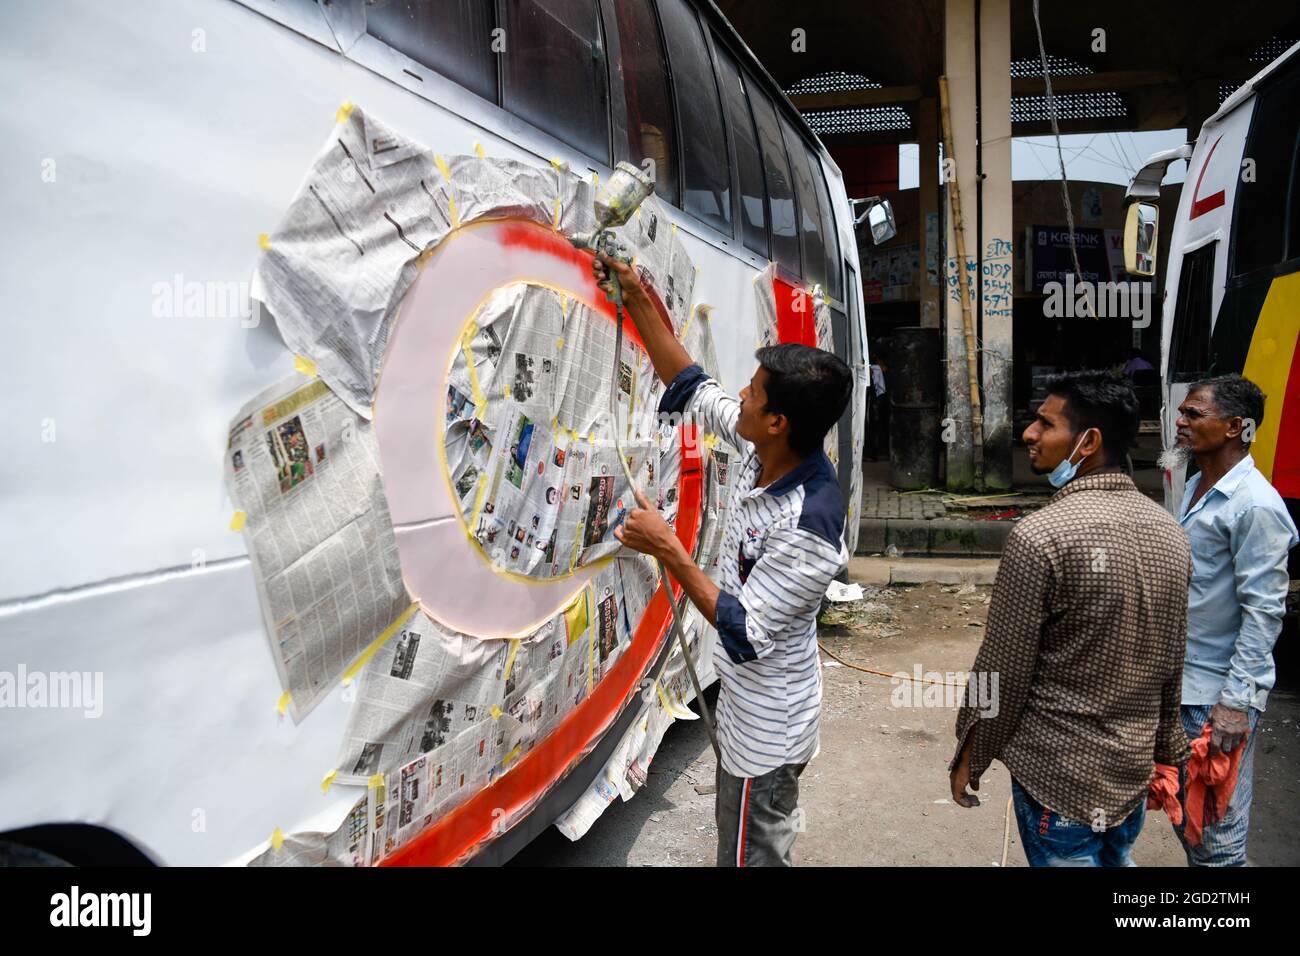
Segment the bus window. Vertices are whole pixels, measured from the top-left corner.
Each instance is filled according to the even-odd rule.
[[[598,9],[594,0],[504,0],[504,38],[503,107],[590,157],[609,163],[608,75]]]
[[[653,7],[644,0],[615,0],[620,60],[627,114],[628,154],[630,161],[646,170],[655,182],[655,193],[667,202],[679,206],[676,161],[676,142],[666,63]],[[647,169],[646,159],[651,160],[653,165]]]
[[[718,60],[719,81],[723,91],[723,100],[734,144],[741,203],[741,238],[747,248],[765,258],[769,257],[769,246],[767,233],[767,204],[762,164],[755,127],[738,66],[729,53],[715,40],[714,45]]]
[[[749,92],[763,155],[770,206],[772,254],[779,266],[795,277],[801,277],[800,247],[791,174],[775,110],[770,100],[746,73],[746,86]]]
[[[794,130],[786,117],[782,116],[780,122],[794,174],[793,178],[796,187],[803,258],[803,275],[806,282],[826,285],[826,250],[823,238],[825,230],[821,221],[821,212],[814,192],[811,174],[807,160],[807,151],[801,138]]]
[[[494,17],[492,0],[452,0],[432,4],[418,0],[390,0],[385,5],[365,6],[367,32],[393,49],[455,82],[493,103],[497,102],[497,64],[491,46]]]
[[[1183,256],[1173,319],[1173,327],[1170,350],[1170,382],[1190,382],[1203,377],[1210,371],[1212,282],[1215,251],[1219,243],[1213,242]]]
[[[838,231],[825,175],[818,153],[809,147],[805,147],[812,179],[823,226],[823,241],[826,252],[826,280],[823,286],[828,295],[837,300],[844,301],[845,295],[843,289]]]
[[[1254,163],[1254,181],[1243,175],[1238,187],[1233,235],[1233,273],[1238,275],[1281,262],[1286,256],[1288,194],[1300,126],[1300,73],[1300,69],[1280,83],[1260,92],[1243,156]],[[1289,256],[1300,255],[1296,242],[1300,237],[1294,237]]]
[[[720,102],[709,54],[697,16],[685,0],[660,0],[659,4],[676,95],[683,150],[683,195],[682,208],[727,235],[732,235],[730,173]]]

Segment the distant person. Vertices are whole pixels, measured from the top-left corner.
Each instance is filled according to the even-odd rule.
[[[1046,397],[1023,436],[1033,469],[1059,490],[1044,508],[1019,521],[1008,538],[995,580],[986,632],[967,685],[991,690],[991,700],[970,700],[960,709],[956,727],[958,746],[949,770],[952,798],[964,808],[978,805],[979,778],[996,757],[1010,770],[1015,813],[1025,855],[1032,866],[1131,866],[1130,851],[1144,823],[1148,790],[1157,763],[1181,767],[1189,747],[1179,715],[1191,559],[1186,538],[1171,515],[1140,492],[1119,467],[1139,427],[1137,404],[1130,384],[1112,372],[1082,371],[1049,378]]]
[[[1257,724],[1276,679],[1272,651],[1280,632],[1289,585],[1288,552],[1297,544],[1297,532],[1280,495],[1255,465],[1248,446],[1263,420],[1265,397],[1256,384],[1234,373],[1194,383],[1178,410],[1176,449],[1161,458],[1164,467],[1180,467],[1193,457],[1200,471],[1187,482],[1178,518],[1191,543],[1194,569],[1189,595],[1187,651],[1182,684],[1182,722],[1189,740],[1201,738],[1208,724],[1210,731],[1209,752],[1229,754],[1241,747],[1235,787],[1218,823],[1204,827],[1200,844],[1191,847],[1184,834],[1185,826],[1176,828],[1192,866],[1233,866],[1246,864]],[[1187,803],[1185,774],[1180,785],[1180,802]]]
[[[868,435],[866,443],[868,455],[872,461],[877,461],[882,451],[888,458],[889,446],[889,407],[886,395],[886,373],[889,366],[882,356],[876,363],[869,364],[870,386],[867,391],[868,405],[866,415]]]
[[[1123,374],[1131,380],[1137,380],[1139,372],[1155,372],[1155,367],[1143,357],[1140,349],[1134,348],[1130,352],[1130,358],[1123,368]]]

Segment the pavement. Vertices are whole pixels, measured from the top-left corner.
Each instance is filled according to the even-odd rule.
[[[996,761],[982,780],[980,808],[964,809],[952,803],[947,780],[957,702],[935,693],[913,696],[912,683],[855,670],[823,655],[824,696],[820,751],[802,777],[800,802],[807,822],[793,849],[797,866],[1001,866],[1021,866],[1026,865],[1013,818],[1008,815],[1009,775]],[[869,585],[866,600],[836,607],[824,617],[819,635],[825,646],[845,661],[888,674],[922,672],[953,674],[970,668],[982,637],[990,588],[982,581],[997,562],[957,562],[952,583],[902,584],[893,577],[915,561],[871,562],[855,559],[849,577]],[[714,758],[699,720],[671,726],[649,772],[648,782],[630,802],[615,801],[582,840],[572,844],[552,827],[512,861],[517,865],[713,866],[716,844],[712,793]],[[1276,689],[1260,724],[1250,854],[1256,865],[1300,865],[1300,699],[1294,686]],[[1184,855],[1163,814],[1150,812],[1133,857],[1141,866],[1184,866]],[[883,588],[882,566],[893,583]],[[866,572],[875,573],[874,589]]]

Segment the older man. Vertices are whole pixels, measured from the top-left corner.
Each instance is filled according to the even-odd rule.
[[[1189,739],[1200,738],[1207,723],[1211,729],[1210,754],[1241,748],[1236,787],[1219,822],[1204,828],[1200,844],[1191,847],[1178,827],[1191,866],[1244,865],[1253,788],[1254,731],[1275,679],[1272,650],[1281,628],[1288,588],[1287,554],[1297,542],[1297,531],[1279,494],[1255,466],[1248,447],[1263,420],[1265,397],[1254,383],[1238,375],[1226,375],[1194,383],[1178,411],[1176,448],[1169,465],[1194,457],[1199,471],[1187,484],[1178,518],[1191,543],[1194,570],[1189,593],[1187,651],[1182,683],[1182,722]]]

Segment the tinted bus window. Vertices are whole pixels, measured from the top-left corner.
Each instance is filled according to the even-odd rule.
[[[655,181],[656,193],[667,202],[679,205],[676,169],[676,142],[666,63],[653,7],[644,0],[616,0],[620,59],[627,113],[628,155],[633,164],[643,167],[645,159],[654,161],[649,171]]]
[[[843,289],[838,234],[826,178],[818,153],[805,146],[811,176],[818,203],[823,230],[823,241],[826,253],[826,275],[825,290],[835,299],[843,301],[845,297]]]
[[[1170,362],[1170,380],[1176,382],[1195,381],[1210,372],[1212,281],[1216,241],[1183,256],[1173,321]]]
[[[608,75],[596,0],[505,0],[503,102],[505,108],[587,155],[607,163],[609,155]]]
[[[802,275],[794,195],[790,169],[775,110],[770,100],[757,86],[747,74],[746,85],[749,92],[764,162],[771,220],[772,256],[781,267],[797,277]]]
[[[497,59],[491,49],[491,32],[494,26],[493,0],[450,0],[430,4],[421,0],[390,0],[385,4],[366,7],[366,29],[368,33],[397,51],[493,102],[497,102]]]
[[[710,58],[698,18],[684,0],[660,0],[659,6],[671,66],[683,146],[682,184],[683,194],[682,208],[728,235],[732,234],[731,217],[730,173],[720,103]]]
[[[1281,82],[1260,92],[1243,156],[1254,161],[1254,181],[1243,179],[1238,187],[1236,226],[1233,232],[1234,256],[1234,275],[1281,262],[1286,256],[1288,193],[1300,125],[1300,70]],[[1293,247],[1289,254],[1294,257],[1300,250]]]
[[[759,151],[757,135],[745,90],[736,62],[724,48],[715,42],[719,71],[719,82],[723,92],[723,101],[734,144],[741,203],[741,237],[745,246],[765,258],[769,256],[767,229],[767,209],[762,160]]]
[[[826,286],[826,254],[821,216],[807,160],[807,151],[802,140],[783,115],[780,122],[793,171],[798,203],[800,240],[802,244],[803,262],[803,277],[809,282]]]

